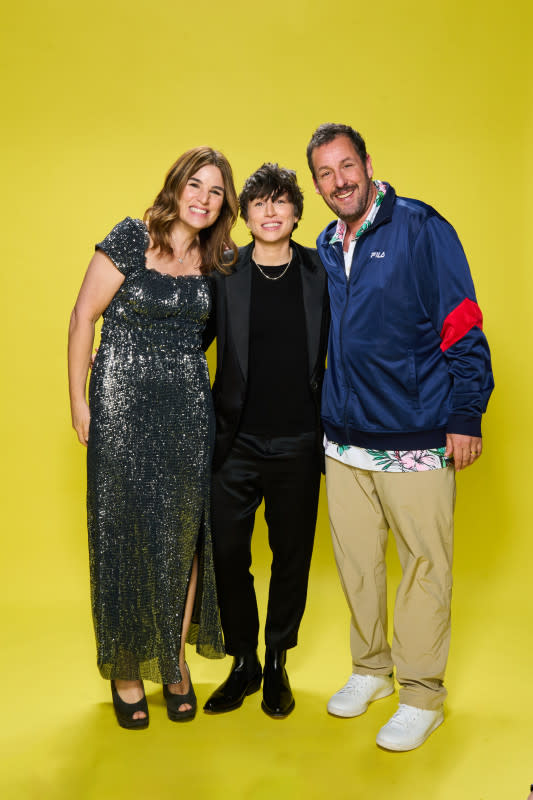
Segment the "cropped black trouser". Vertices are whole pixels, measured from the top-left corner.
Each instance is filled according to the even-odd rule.
[[[218,596],[226,649],[230,655],[242,655],[255,651],[258,645],[259,619],[251,565],[251,541],[256,511],[264,497],[269,544],[272,552],[271,573],[265,629],[266,647],[281,650],[292,648],[297,644],[298,631],[305,607],[309,572],[315,531],[320,481],[320,458],[317,449],[315,432],[288,437],[265,438],[249,434],[239,434],[221,468],[213,475],[212,514],[214,554]]]

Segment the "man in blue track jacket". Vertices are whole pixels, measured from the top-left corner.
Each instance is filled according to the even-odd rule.
[[[318,237],[318,251],[327,272],[332,318],[321,414],[326,438],[326,477],[332,537],[339,574],[351,612],[351,644],[353,671],[346,685],[329,700],[328,712],[346,718],[364,713],[370,703],[394,692],[393,666],[400,686],[399,709],[377,735],[377,744],[389,750],[409,750],[421,745],[443,721],[444,673],[449,649],[455,471],[469,466],[482,454],[481,419],[493,387],[490,357],[466,257],[454,229],[432,208],[419,201],[397,196],[390,184],[372,180],[372,164],[361,135],[349,126],[326,123],[315,130],[306,153],[317,191],[337,217]],[[403,574],[396,599],[392,648],[388,645],[385,553],[389,528],[395,537]]]

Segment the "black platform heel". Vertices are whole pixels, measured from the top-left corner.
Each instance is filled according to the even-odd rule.
[[[197,700],[190,675],[190,671],[187,664],[185,664],[189,677],[190,687],[187,693],[183,695],[171,693],[166,684],[163,684],[163,692],[167,707],[167,715],[170,720],[179,722],[191,720],[195,717],[197,710]],[[187,703],[192,708],[180,711],[180,706]]]
[[[123,728],[132,730],[147,728],[149,723],[149,715],[146,695],[139,701],[135,703],[126,703],[120,696],[116,687],[114,680],[111,680],[112,697],[114,709],[118,723]],[[146,717],[133,719],[133,715],[138,711],[146,713]]]

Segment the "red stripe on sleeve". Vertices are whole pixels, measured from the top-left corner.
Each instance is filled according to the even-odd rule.
[[[442,341],[440,347],[443,352],[458,341],[475,326],[483,329],[483,316],[478,304],[466,298],[445,318],[440,336]]]

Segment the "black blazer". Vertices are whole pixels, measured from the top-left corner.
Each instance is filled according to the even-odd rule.
[[[252,265],[250,259],[254,247],[253,242],[239,250],[239,257],[231,273],[225,276],[217,272],[211,274],[212,309],[204,334],[204,350],[217,337],[217,366],[213,389],[213,397],[216,420],[216,435],[213,462],[213,471],[219,469],[229,452],[238,429],[246,396],[247,386]],[[291,245],[299,255],[307,340],[309,385],[315,404],[316,414],[317,447],[323,455],[320,419],[320,397],[326,357],[329,326],[329,302],[327,290],[327,277],[316,250],[301,246],[291,241]]]

